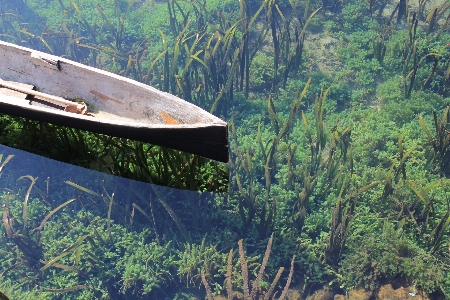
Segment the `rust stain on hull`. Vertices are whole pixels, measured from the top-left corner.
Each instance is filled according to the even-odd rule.
[[[175,120],[175,119],[163,111],[160,113],[161,115],[164,119],[166,123],[166,124],[173,125],[179,124],[179,122]]]
[[[123,102],[118,100],[105,95],[97,91],[93,90],[90,91],[90,92],[102,100],[106,101],[110,101],[120,104],[124,104]]]

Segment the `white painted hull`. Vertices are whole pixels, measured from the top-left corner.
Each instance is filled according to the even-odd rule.
[[[0,95],[0,112],[9,114],[95,132],[147,142],[189,152],[224,162],[228,161],[228,134],[226,122],[208,113],[200,108],[177,97],[130,79],[108,72],[80,64],[69,60],[0,41],[0,79],[34,86],[37,91],[75,101],[83,101],[87,104],[88,114],[72,113],[50,107],[30,105],[30,100],[9,95]]]

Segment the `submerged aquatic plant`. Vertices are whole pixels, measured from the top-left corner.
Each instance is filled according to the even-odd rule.
[[[42,194],[45,206],[51,204],[45,201],[46,195],[42,191],[35,187],[36,179],[30,175],[21,177],[17,180],[28,179],[31,181],[29,186],[26,191],[22,205],[22,218],[20,218],[12,212],[12,202],[18,202],[10,192],[2,195],[3,207],[2,221],[6,233],[2,243],[5,248],[10,249],[11,253],[16,253],[15,257],[8,258],[10,266],[2,271],[0,278],[4,276],[8,271],[14,270],[15,276],[23,276],[22,280],[28,284],[32,285],[42,280],[42,276],[41,272],[51,266],[71,271],[78,272],[76,268],[59,263],[58,261],[72,251],[73,248],[80,245],[83,240],[89,236],[86,236],[70,247],[65,250],[54,259],[49,262],[45,261],[44,256],[44,246],[40,237],[40,232],[51,217],[60,210],[73,202],[77,199],[71,199],[59,205],[52,210],[43,218],[39,227],[32,229],[33,224],[29,224],[29,216],[28,212],[29,208],[30,195],[33,189],[37,189]],[[1,169],[12,159],[12,155],[4,159]],[[67,290],[75,290],[79,288],[72,287]],[[86,285],[81,288],[87,288]]]
[[[343,198],[343,194],[345,190],[349,190],[348,181],[350,176],[346,175],[341,184],[341,188],[339,194],[336,204],[332,211],[331,219],[330,234],[324,255],[326,263],[333,267],[337,267],[342,255],[344,251],[351,224],[354,218],[357,199],[361,193],[363,193],[377,186],[380,182],[375,182],[371,184],[353,191],[350,191],[347,197]]]
[[[242,295],[233,291],[232,276],[232,268],[233,249],[231,249],[228,255],[228,260],[226,278],[226,290],[228,299],[234,299],[236,296],[243,299],[253,300],[254,299],[275,299],[277,294],[274,291],[284,270],[284,267],[280,267],[274,279],[266,291],[260,288],[260,283],[263,278],[265,269],[267,265],[270,256],[273,239],[273,232],[268,241],[267,246],[262,262],[255,280],[251,282],[249,280],[248,265],[245,256],[245,251],[243,245],[243,240],[239,240],[238,244],[239,248],[239,258],[243,283],[243,288]],[[293,276],[295,256],[293,256],[287,281],[283,289],[279,298],[281,300],[285,298]],[[211,300],[213,299],[211,289],[204,272],[201,275],[203,285],[206,289],[207,299]],[[251,289],[249,286],[251,283]]]
[[[450,121],[450,107],[448,104],[442,116],[443,117],[439,119],[436,112],[433,112],[434,125],[435,131],[435,135],[432,135],[425,123],[425,122],[420,114],[418,115],[420,123],[427,137],[428,141],[427,145],[431,146],[431,154],[429,160],[429,164],[434,172],[439,172],[443,174],[447,177],[450,176],[450,138],[449,134],[450,132],[448,128]]]
[[[418,234],[424,237],[426,241],[426,246],[431,254],[433,255],[448,249],[448,242],[445,238],[450,229],[450,204],[448,199],[446,197],[446,203],[440,203],[441,201],[435,197],[429,195],[430,192],[440,187],[444,187],[450,184],[450,180],[440,180],[433,182],[422,188],[416,183],[408,180],[407,182],[421,203],[414,203],[410,209],[411,211],[420,210],[415,214],[412,213],[404,218],[403,223],[410,218],[413,218]]]

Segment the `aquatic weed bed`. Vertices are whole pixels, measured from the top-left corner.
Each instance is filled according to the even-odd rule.
[[[36,188],[30,190],[31,199],[25,223],[23,208],[31,177],[14,182],[28,170],[8,180],[11,193],[1,198],[12,214],[6,219],[20,238],[3,237],[2,287],[7,293],[25,298],[110,298],[189,299],[221,295],[251,298],[277,291],[280,297],[287,284],[305,296],[327,284],[335,295],[361,286],[375,295],[382,283],[403,282],[407,286],[448,298],[450,282],[449,272],[448,145],[448,23],[448,6],[419,1],[419,6],[394,1],[277,1],[228,3],[171,1],[167,3],[112,1],[93,3],[86,1],[72,2],[63,0],[46,3],[39,1],[0,3],[2,38],[116,72],[177,95],[225,119],[230,125],[229,194],[179,193],[174,191],[161,194],[125,192],[116,194],[113,185],[89,187],[73,178],[60,178],[78,185],[61,183],[48,189],[61,190],[56,202],[47,205]],[[217,178],[213,166],[200,167],[197,187],[204,180],[212,182]],[[76,199],[54,213],[41,229],[37,229],[49,213],[71,199]],[[44,178],[38,176],[36,187],[44,191]],[[181,173],[182,182],[191,182],[190,173]],[[112,155],[109,162],[113,165],[121,161]],[[265,255],[268,243],[272,245],[270,254]],[[292,275],[288,273],[294,255]],[[86,143],[96,143],[90,136]],[[30,22],[22,22],[25,14]],[[277,275],[280,266],[286,269]]]

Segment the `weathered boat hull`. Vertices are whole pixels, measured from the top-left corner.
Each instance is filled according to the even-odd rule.
[[[196,154],[223,162],[228,162],[228,130],[225,122],[194,105],[174,96],[138,82],[118,75],[83,65],[69,60],[0,41],[0,79],[34,86],[40,92],[72,100],[87,102],[88,114],[77,114],[50,107],[31,105],[29,99],[0,95],[0,112],[8,114],[104,134],[147,142]]]

